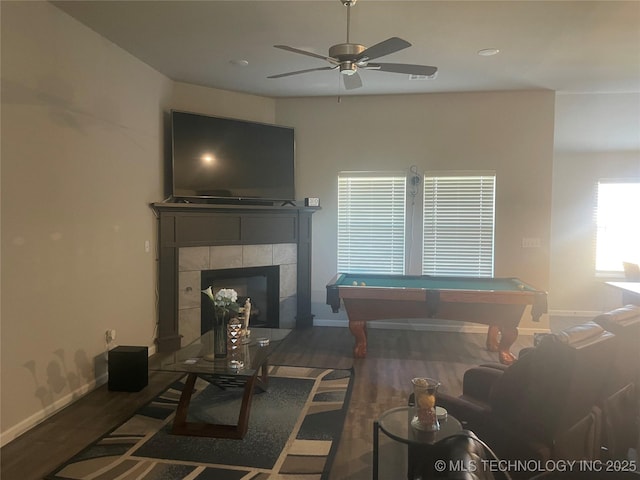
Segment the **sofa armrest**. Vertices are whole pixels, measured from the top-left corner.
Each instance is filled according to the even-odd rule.
[[[465,425],[469,425],[472,430],[482,424],[490,412],[490,407],[486,404],[482,402],[477,402],[473,399],[467,398],[463,396],[459,397],[455,397],[444,393],[437,393],[437,405],[446,409],[448,413],[457,419]]]
[[[463,397],[471,398],[486,404],[489,400],[490,394],[494,384],[501,378],[504,372],[503,368],[496,368],[493,366],[480,366],[469,369],[465,373],[463,379]]]
[[[555,335],[555,340],[575,349],[581,349],[602,341],[614,336],[613,334],[607,331],[600,325],[592,321],[570,327],[560,332]]]
[[[499,363],[494,362],[490,363],[485,363],[477,366],[481,367],[491,368],[503,371],[510,367],[508,366],[510,365],[506,365]]]
[[[630,326],[640,324],[640,305],[628,305],[602,314],[596,317],[593,321],[601,326],[605,329],[615,334]]]

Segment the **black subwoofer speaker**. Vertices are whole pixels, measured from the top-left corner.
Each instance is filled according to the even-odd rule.
[[[108,356],[108,390],[115,391],[136,392],[148,385],[148,347],[144,346],[118,346],[109,351]]]

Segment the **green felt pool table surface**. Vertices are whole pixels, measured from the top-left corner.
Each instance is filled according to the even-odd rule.
[[[337,286],[358,286],[400,288],[415,288],[449,290],[471,290],[494,291],[529,291],[533,293],[536,289],[516,278],[485,278],[438,276],[417,276],[395,275],[355,274],[340,274],[332,283]]]

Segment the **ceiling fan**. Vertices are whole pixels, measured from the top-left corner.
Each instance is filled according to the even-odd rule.
[[[392,37],[368,48],[360,44],[350,43],[350,9],[358,0],[339,0],[347,9],[347,28],[346,43],[335,44],[329,48],[329,55],[325,56],[285,45],[273,45],[276,48],[321,59],[329,62],[331,66],[320,67],[289,72],[270,76],[266,78],[281,78],[316,71],[339,70],[344,81],[344,85],[347,90],[358,88],[362,86],[362,81],[358,73],[358,69],[376,70],[384,72],[396,73],[432,77],[437,71],[437,67],[411,64],[389,63],[371,63],[372,60],[391,54],[411,46],[409,42],[397,37]]]

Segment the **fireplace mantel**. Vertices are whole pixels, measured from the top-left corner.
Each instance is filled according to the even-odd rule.
[[[153,203],[152,207],[157,214],[159,223],[158,231],[159,295],[157,347],[159,351],[171,351],[181,347],[181,335],[179,329],[178,295],[179,249],[183,247],[241,245],[297,244],[297,299],[296,328],[309,327],[314,323],[311,311],[311,257],[312,215],[319,207],[218,204]]]

